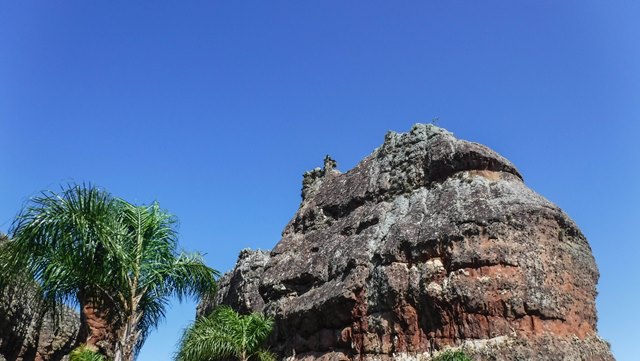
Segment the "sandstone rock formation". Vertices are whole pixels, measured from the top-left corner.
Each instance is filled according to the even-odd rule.
[[[217,297],[200,305],[199,314],[207,313],[218,303],[228,304],[242,312],[261,311],[273,316],[277,323],[269,345],[286,360],[427,360],[441,349],[463,346],[476,360],[613,360],[608,344],[597,336],[595,300],[598,271],[587,240],[570,218],[562,210],[528,188],[514,165],[483,145],[456,139],[451,133],[431,125],[415,125],[408,134],[387,133],[384,144],[344,175],[334,169],[335,163],[328,157],[324,168],[305,173],[300,208],[284,230],[281,240],[270,253],[243,251],[234,270],[222,277]]]
[[[56,361],[63,360],[76,343],[76,338],[79,325],[79,315],[71,309],[62,306],[61,316],[55,321],[50,313],[44,313],[42,305],[34,288],[19,286],[9,286],[0,291],[0,360],[19,361]],[[6,237],[0,234],[0,244]]]

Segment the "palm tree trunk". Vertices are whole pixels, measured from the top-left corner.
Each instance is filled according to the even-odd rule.
[[[141,317],[140,313],[128,317],[128,319],[120,329],[118,333],[118,338],[115,349],[114,361],[133,361],[135,358],[135,348],[137,344],[140,333],[138,329],[138,323]]]
[[[113,357],[114,353],[114,337],[113,326],[110,322],[104,307],[97,306],[99,303],[81,299],[81,323],[78,338],[80,342],[85,344],[90,347],[95,348],[108,357]]]
[[[125,358],[124,353],[120,345],[117,345],[115,350],[114,361],[125,361]]]

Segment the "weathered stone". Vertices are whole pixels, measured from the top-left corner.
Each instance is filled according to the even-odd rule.
[[[588,242],[572,220],[556,206],[526,187],[514,164],[482,145],[456,139],[451,133],[431,125],[415,125],[408,134],[387,133],[384,144],[344,175],[332,169],[317,169],[304,175],[302,204],[270,254],[243,252],[234,271],[224,276],[217,297],[201,306],[201,313],[220,303],[228,304],[243,312],[263,311],[277,320],[269,346],[287,360],[428,360],[433,353],[449,347],[464,347],[479,360],[613,360],[607,344],[597,337],[595,300],[598,272]]]
[[[270,257],[268,252],[262,251],[252,251],[248,249],[244,249],[240,253],[237,265],[232,272],[227,273],[221,277],[218,283],[218,291],[214,300],[206,300],[198,305],[197,313],[200,315],[210,313],[215,305],[223,303],[226,304],[233,304],[237,311],[244,313],[249,313],[253,311],[261,312],[264,307],[264,302],[258,292],[258,287],[261,275]]]
[[[76,338],[79,326],[79,316],[75,311],[65,306],[61,306],[58,318],[54,319],[51,313],[44,312],[42,302],[39,298],[35,287],[17,286],[8,285],[0,293],[0,360],[4,359],[12,361],[55,361],[67,359],[67,355],[76,344]],[[0,234],[0,243],[7,239]]]

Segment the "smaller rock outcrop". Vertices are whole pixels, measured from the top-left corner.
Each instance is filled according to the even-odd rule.
[[[256,311],[261,312],[264,307],[264,300],[260,297],[258,289],[263,272],[266,265],[270,258],[269,252],[265,251],[245,249],[240,252],[236,267],[230,272],[224,274],[218,281],[218,291],[213,299],[206,299],[199,303],[197,310],[197,315],[200,316],[206,315],[212,312],[214,307],[220,304],[232,303],[237,311],[244,314],[250,313]]]
[[[303,201],[312,195],[318,188],[321,183],[320,181],[326,176],[338,175],[341,174],[336,168],[338,163],[332,158],[327,154],[324,159],[324,167],[322,168],[318,167],[306,172],[303,174],[302,199]]]
[[[56,361],[63,360],[76,344],[76,339],[79,326],[79,316],[75,311],[62,305],[58,316],[55,320],[50,312],[45,312],[43,305],[36,290],[36,285],[29,287],[22,285],[13,285],[9,282],[0,293],[0,360],[19,361]],[[0,234],[0,244],[6,241],[6,236]]]

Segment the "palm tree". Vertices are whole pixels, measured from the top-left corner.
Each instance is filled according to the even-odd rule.
[[[38,282],[43,297],[54,311],[57,303],[80,305],[81,326],[78,341],[117,361],[132,361],[149,333],[162,319],[171,296],[177,296],[181,300],[186,297],[201,297],[214,291],[218,272],[205,265],[200,254],[177,253],[176,219],[154,203],[149,206],[137,206],[111,196],[107,191],[88,185],[71,185],[59,193],[47,192],[33,198],[17,217],[11,228],[11,238],[0,251],[0,271],[27,274]]]
[[[249,315],[240,315],[228,306],[219,306],[208,316],[199,318],[189,327],[185,330],[180,342],[180,348],[174,360],[179,361],[207,361],[217,359],[235,358],[241,361],[255,360],[262,361],[275,361],[275,356],[270,352],[260,347],[272,331],[273,321],[259,313],[253,313]]]

